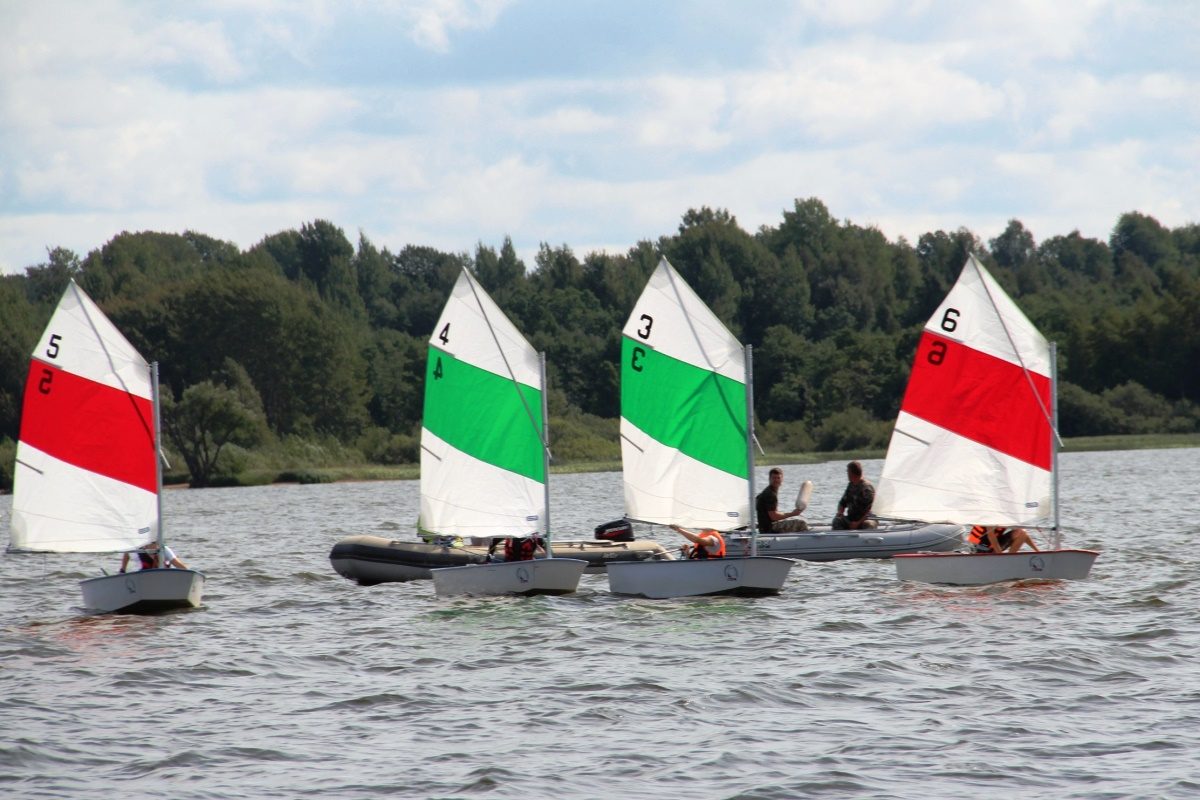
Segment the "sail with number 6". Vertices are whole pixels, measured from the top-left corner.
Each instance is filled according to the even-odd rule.
[[[963,267],[959,279],[927,323],[919,341],[908,385],[889,446],[874,506],[878,515],[919,520],[991,525],[1044,525],[1052,521],[1054,431],[1051,347],[1047,341],[972,254]]]

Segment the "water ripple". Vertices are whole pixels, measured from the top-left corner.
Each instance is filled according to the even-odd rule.
[[[1090,581],[955,588],[899,583],[890,562],[799,564],[778,598],[651,601],[612,596],[603,576],[585,576],[576,596],[438,600],[429,582],[361,588],[336,576],[326,559],[333,540],[351,533],[410,534],[417,510],[414,483],[319,485],[168,493],[165,501],[182,557],[210,571],[204,609],[149,617],[82,616],[75,581],[113,563],[87,556],[0,558],[0,718],[8,738],[0,742],[0,794],[21,798],[93,797],[114,793],[150,798],[543,798],[913,798],[985,796],[1016,798],[1186,798],[1200,791],[1193,755],[1200,746],[1200,552],[1178,545],[1200,534],[1197,524],[1175,522],[1173,487],[1200,482],[1200,450],[1171,451],[1175,477],[1164,486],[1157,453],[1064,456],[1064,508],[1076,510],[1065,531],[1070,544],[1103,548]],[[620,494],[619,475],[555,476],[559,525],[582,531],[616,515],[608,504]],[[834,463],[794,469],[834,494],[845,467]],[[1118,481],[1134,502],[1111,507],[1103,481]],[[814,498],[814,507],[835,505],[836,497]]]

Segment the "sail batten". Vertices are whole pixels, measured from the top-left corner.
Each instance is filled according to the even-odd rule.
[[[464,269],[458,279],[429,340],[421,446],[421,526],[437,534],[468,536],[521,536],[546,532],[545,472],[541,365],[536,351]]]
[[[1054,403],[1049,344],[989,274],[971,255],[951,291],[924,327],[887,454],[873,510],[882,516],[964,524],[1043,525],[1052,515],[1052,462],[1054,427],[1048,411]]]
[[[638,300],[623,331],[621,393],[621,435],[626,517],[648,522],[728,530],[750,524],[748,488],[749,474],[745,355],[740,343],[664,259],[659,263]]]

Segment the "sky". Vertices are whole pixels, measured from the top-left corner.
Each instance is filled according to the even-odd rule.
[[[82,257],[123,231],[198,232],[248,248],[269,236],[322,218],[393,253],[410,244],[466,253],[510,239],[530,267],[540,244],[617,253],[673,233],[690,208],[726,208],[746,231],[779,224],[798,199],[818,198],[836,219],[878,228],[891,240],[965,227],[987,242],[1016,218],[1040,241],[1074,231],[1106,241],[1121,214],[1138,210],[1170,228],[1200,222],[1200,12],[1186,0],[775,1],[711,0],[192,0],[0,0],[0,273],[47,262],[47,249],[64,246]]]

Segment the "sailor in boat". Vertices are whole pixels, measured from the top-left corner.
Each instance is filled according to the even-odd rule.
[[[862,463],[856,460],[847,465],[848,484],[839,502],[837,514],[832,523],[833,530],[847,530],[872,529],[877,527],[876,521],[869,518],[875,495],[875,489],[869,480],[863,477]]]
[[[681,545],[681,552],[687,559],[698,559],[725,558],[726,550],[724,539],[718,531],[711,529],[702,529],[698,533],[694,533],[680,526],[672,524],[669,527],[693,542],[693,546]]]
[[[989,526],[975,525],[968,535],[968,543],[973,546],[976,553],[1014,553],[1020,550],[1023,546],[1028,545],[1034,552],[1041,552],[1023,527],[1007,528],[1000,526]]]
[[[493,538],[488,551],[488,561],[495,561],[501,560],[495,555],[500,542],[504,542],[503,562],[510,562],[531,560],[538,556],[545,557],[545,547],[542,537],[537,535],[523,537]]]
[[[119,572],[126,573],[132,555],[136,555],[138,560],[138,569],[142,570],[159,568],[163,566],[172,567],[180,569],[189,569],[165,543],[160,554],[158,542],[150,542],[132,553],[128,552],[123,553],[121,565]]]
[[[807,522],[799,517],[803,510],[798,508],[786,513],[778,512],[778,493],[783,481],[782,468],[774,467],[769,472],[769,484],[756,496],[756,517],[758,521],[760,533],[796,532],[809,530]]]

